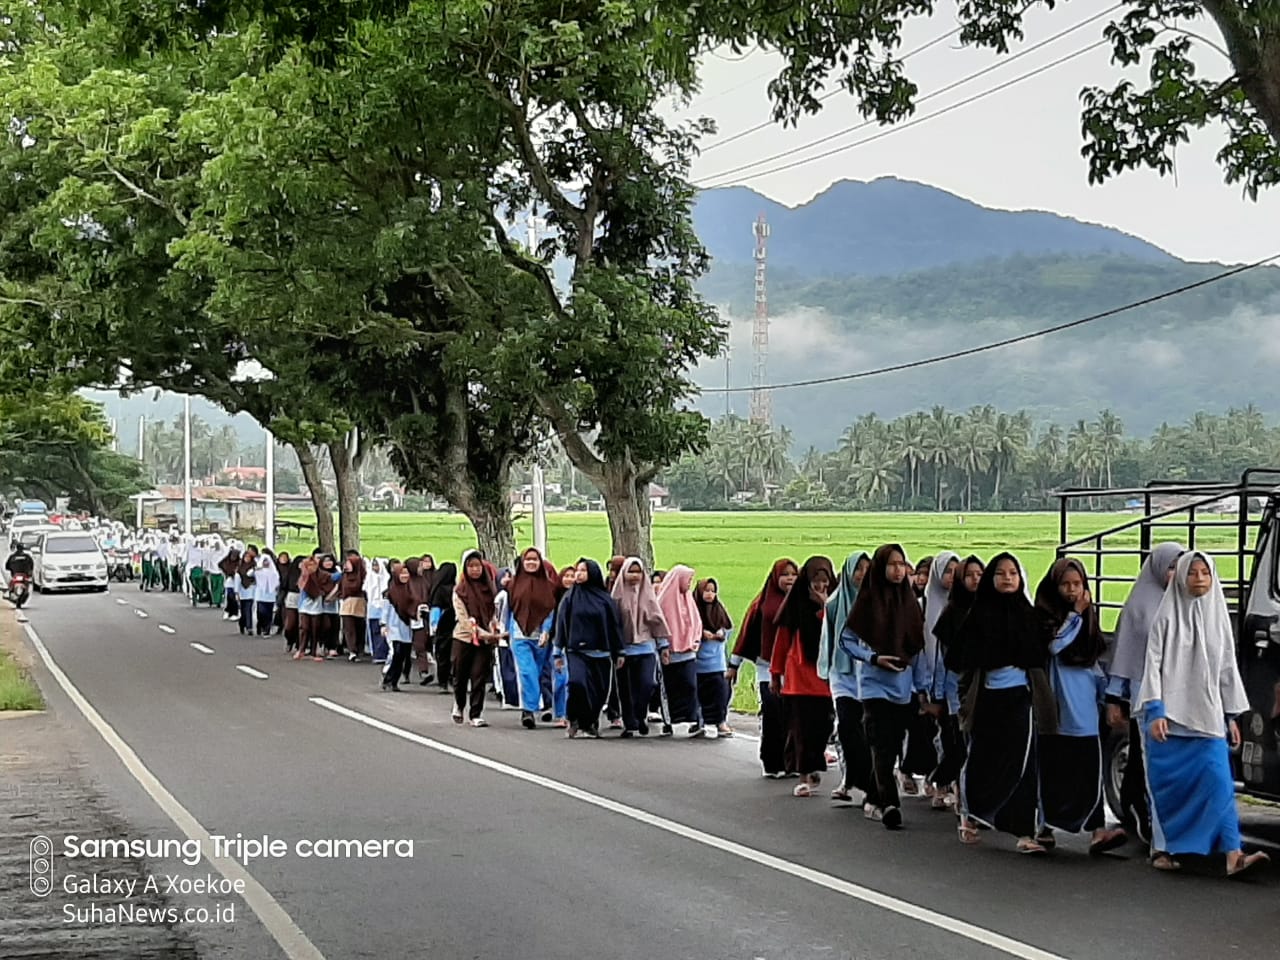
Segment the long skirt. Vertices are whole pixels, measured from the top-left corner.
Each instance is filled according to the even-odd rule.
[[[562,662],[562,666],[556,667],[553,656],[551,669],[552,675],[552,707],[554,719],[559,720],[565,719],[567,714],[568,688],[568,666]]]
[[[572,725],[585,730],[596,729],[609,694],[614,673],[612,660],[608,657],[591,657],[570,651],[566,653],[566,663],[568,674],[566,716]]]
[[[787,703],[790,722],[791,738],[795,746],[796,769],[802,776],[826,771],[825,750],[833,728],[833,703],[829,697],[819,696],[782,694],[782,699]]]
[[[387,638],[382,635],[382,622],[380,617],[370,617],[366,619],[367,631],[367,647],[374,663],[386,663],[390,651]]]
[[[213,607],[222,607],[225,597],[225,577],[221,572],[209,573],[210,602]]]
[[[698,723],[697,675],[695,658],[669,663],[662,667],[663,681],[669,713],[669,723],[674,724],[688,723],[693,724]]]
[[[917,707],[909,716],[905,743],[900,764],[901,773],[912,776],[928,776],[938,765],[938,753],[935,741],[938,733],[937,723],[931,715],[923,713]]]
[[[1120,790],[1121,820],[1126,829],[1137,834],[1144,842],[1150,842],[1152,834],[1150,808],[1147,791],[1142,730],[1136,719],[1130,719],[1127,757]]]
[[[549,645],[540,645],[537,638],[525,638],[512,636],[510,648],[515,668],[518,705],[522,711],[533,712],[552,709],[549,697],[544,704],[543,685],[543,677],[545,668],[550,658],[551,650]]]
[[[1032,837],[1037,829],[1038,783],[1031,694],[1027,687],[1000,690],[984,689],[979,692],[970,733],[969,753],[960,778],[962,812],[983,824],[1018,837]]]
[[[759,754],[763,773],[767,776],[782,776],[797,772],[795,745],[792,739],[789,706],[785,698],[772,692],[768,682],[759,683],[761,730]]]
[[[730,693],[723,670],[714,672],[701,672],[697,674],[697,690],[702,724],[718,727],[726,723]]]
[[[955,783],[959,776],[967,755],[965,742],[957,717],[948,713],[938,718],[939,737],[942,749],[939,764],[928,777],[929,782],[937,788],[945,788]]]
[[[502,703],[509,708],[518,708],[520,704],[519,685],[516,662],[511,648],[499,646],[497,650],[495,669],[497,674],[495,678]]]
[[[1101,741],[1099,736],[1085,737],[1041,734],[1037,741],[1041,804],[1045,825],[1068,832],[1099,829],[1105,825]]]
[[[1170,734],[1165,743],[1155,742],[1144,728],[1147,781],[1151,800],[1152,846],[1153,851],[1175,854],[1208,854],[1230,852],[1241,848],[1241,838],[1228,747],[1225,738],[1191,737]]]

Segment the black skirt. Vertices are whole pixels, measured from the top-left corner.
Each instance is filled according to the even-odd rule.
[[[1046,825],[1068,832],[1097,829],[1104,826],[1101,742],[1099,736],[1085,737],[1054,735],[1039,735],[1037,746],[1041,803]]]
[[[1020,837],[1033,837],[1037,826],[1038,781],[1030,689],[1023,687],[998,690],[980,689],[971,726],[968,756],[961,775],[961,807],[966,815],[995,829]]]

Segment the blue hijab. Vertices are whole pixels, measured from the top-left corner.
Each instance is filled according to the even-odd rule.
[[[868,554],[863,551],[852,552],[844,563],[836,590],[827,601],[823,632],[821,637],[817,667],[818,675],[827,680],[833,671],[838,674],[851,674],[855,671],[852,658],[839,647],[838,638],[847,621],[859,588],[854,582],[854,575],[858,565],[863,559],[870,560]]]
[[[588,576],[585,582],[575,584],[562,599],[557,617],[555,646],[560,649],[576,652],[605,651],[616,657],[622,654],[623,647],[621,619],[617,603],[605,588],[603,575],[598,563],[582,557],[578,562],[586,565]]]

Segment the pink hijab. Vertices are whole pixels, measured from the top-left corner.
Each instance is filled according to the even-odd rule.
[[[629,645],[667,637],[669,631],[649,577],[641,560],[635,557],[628,557],[623,561],[610,592],[619,605],[624,635],[624,642]],[[633,566],[639,566],[642,575],[640,583],[635,586],[625,584],[625,573]]]
[[[685,653],[697,650],[701,643],[703,628],[700,614],[691,590],[694,574],[693,568],[683,565],[676,565],[667,574],[659,588],[657,595],[658,604],[670,630],[670,648],[673,653]]]

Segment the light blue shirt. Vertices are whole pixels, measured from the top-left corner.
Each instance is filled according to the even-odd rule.
[[[1077,639],[1083,623],[1082,618],[1073,611],[1057,632],[1050,646],[1049,680],[1057,698],[1059,713],[1058,733],[1063,736],[1090,737],[1099,735],[1099,706],[1103,699],[1105,676],[1097,664],[1087,667],[1062,665],[1058,655]]]
[[[876,654],[847,626],[841,633],[838,642],[843,650],[858,662],[856,699],[863,701],[881,699],[900,704],[910,703],[919,687],[920,655],[913,657],[905,670],[898,672],[873,665],[870,659]]]

